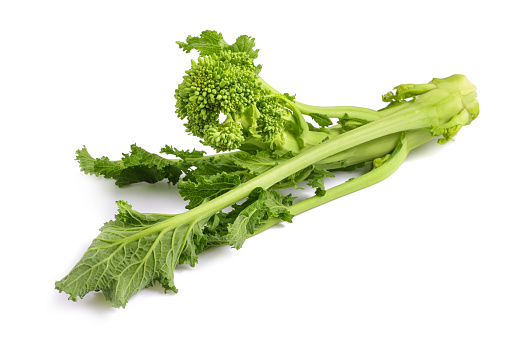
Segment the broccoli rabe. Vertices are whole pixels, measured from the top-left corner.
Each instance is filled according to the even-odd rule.
[[[252,64],[258,53],[251,38],[241,35],[233,45],[226,44],[220,33],[205,31],[198,37],[190,37],[178,44],[186,51],[197,49],[202,56],[190,69],[176,92],[178,117],[186,120],[187,130],[218,151],[235,150],[227,153],[207,156],[198,151],[180,151],[168,146],[160,151],[177,157],[171,160],[134,146],[121,160],[111,161],[107,158],[92,158],[85,148],[77,152],[82,171],[115,179],[120,186],[142,181],[155,182],[165,179],[177,185],[183,198],[188,201],[188,211],[177,214],[139,213],[124,201],[117,202],[119,214],[101,228],[101,232],[69,274],[56,283],[56,290],[66,292],[72,301],[92,291],[101,291],[114,307],[124,307],[129,299],[141,289],[158,282],[167,291],[177,291],[174,282],[174,267],[183,263],[195,266],[199,253],[212,246],[228,245],[239,250],[247,239],[282,221],[291,222],[294,216],[343,196],[377,183],[389,176],[399,167],[412,149],[436,138],[441,145],[452,139],[462,127],[471,123],[480,113],[475,88],[464,75],[456,75],[422,84],[407,84],[398,86],[381,98],[389,105],[378,111],[347,106],[320,107],[301,104],[286,94],[280,94],[258,77],[260,67]],[[325,188],[324,178],[331,175],[330,170],[355,168],[366,163],[372,164],[370,171],[334,187]],[[294,196],[281,194],[277,189],[296,185],[304,179],[316,190],[315,195],[294,204]],[[320,127],[307,123],[302,115],[309,115]],[[329,118],[339,118],[338,124],[332,125]]]

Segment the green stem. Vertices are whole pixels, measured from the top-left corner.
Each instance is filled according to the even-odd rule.
[[[435,138],[427,130],[420,130],[418,131],[412,131],[404,132],[402,137],[400,133],[392,134],[389,138],[396,138],[396,146],[389,151],[380,155],[380,157],[392,152],[389,159],[383,165],[368,172],[358,177],[326,190],[325,196],[314,196],[306,199],[294,205],[289,207],[290,213],[295,216],[322,205],[368,187],[376,184],[386,179],[398,169],[402,164],[411,150]],[[246,236],[249,238],[261,233],[275,225],[279,224],[284,221],[279,218],[270,218],[262,223],[253,233]],[[213,247],[225,245],[229,243],[225,241],[208,246]]]
[[[279,165],[240,185],[219,197],[178,215],[154,225],[149,229],[144,230],[133,236],[137,238],[158,232],[166,232],[184,225],[192,225],[195,221],[203,220],[245,198],[257,187],[267,189],[294,173],[328,157],[374,139],[387,135],[407,130],[427,128],[437,125],[438,117],[434,106],[427,107],[423,104],[408,110],[403,109],[395,112],[391,115],[342,134],[320,144],[305,150],[290,160]],[[126,241],[132,241],[132,237],[122,239]]]
[[[399,141],[400,136],[399,133],[395,133],[378,138],[359,145],[326,158],[315,163],[315,167],[330,170],[343,168],[361,163],[367,162],[385,155],[393,151]],[[410,145],[420,145],[430,140],[435,137],[426,129],[422,129],[420,130],[411,130],[406,132],[406,138]]]
[[[435,113],[431,108],[428,113],[422,108],[418,115],[413,111],[402,110],[402,111],[360,127],[346,133],[342,134],[320,144],[305,150],[290,160],[281,164],[238,186],[234,189],[224,194],[219,198],[206,203],[172,218],[168,222],[177,222],[181,219],[186,221],[190,217],[207,217],[231,205],[248,196],[252,190],[258,187],[266,189],[294,173],[303,169],[323,159],[371,140],[387,135],[413,129],[429,128],[437,117],[434,117]]]
[[[348,118],[358,120],[364,121],[365,123],[377,120],[382,116],[375,110],[352,106],[331,106],[327,107],[321,106],[313,106],[294,101],[292,103],[293,107],[299,110],[300,114],[308,115],[312,113],[317,113],[325,115],[331,118],[343,118],[347,114]],[[258,77],[259,81],[265,89],[276,95],[283,95],[260,77]]]
[[[363,189],[383,181],[396,171],[402,164],[411,150],[419,145],[416,143],[410,143],[407,137],[403,137],[400,141],[399,145],[384,164],[358,177],[326,190],[325,196],[315,196],[306,199],[288,208],[291,214],[297,215],[347,195]],[[267,220],[248,237],[254,236],[268,229],[273,226],[283,221],[279,218],[272,218]]]

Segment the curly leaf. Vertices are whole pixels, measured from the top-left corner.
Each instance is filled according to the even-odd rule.
[[[280,218],[291,223],[292,216],[287,207],[291,206],[294,199],[291,195],[285,196],[274,190],[265,190],[261,188],[257,188],[252,192],[244,203],[240,205],[233,205],[233,210],[222,218],[230,223],[227,228],[228,232],[225,238],[233,248],[240,249],[248,236],[253,234],[263,221],[269,218]]]
[[[229,191],[239,185],[241,182],[240,176],[234,173],[221,173],[211,176],[200,176],[196,178],[196,181],[183,181],[178,184],[179,192],[184,199],[190,201],[186,208],[191,209],[201,204],[206,200],[211,200]]]
[[[179,150],[171,146],[166,145],[165,147],[161,148],[160,154],[161,153],[163,153],[169,155],[174,155],[181,159],[182,159],[193,158],[191,159],[203,157],[206,152],[204,151],[199,151],[195,149],[191,150],[193,151],[187,150]]]
[[[177,42],[178,46],[188,53],[194,49],[198,51],[201,57],[218,54],[222,51],[240,52],[244,52],[253,60],[257,58],[258,56],[259,49],[254,50],[255,43],[255,39],[245,35],[239,36],[234,44],[230,45],[224,39],[221,33],[215,31],[207,30],[201,33],[199,37],[188,36],[185,42]]]
[[[157,154],[151,153],[135,145],[131,145],[131,152],[128,154],[123,154],[122,160],[112,161],[107,157],[95,158],[91,157],[86,148],[76,151],[77,155],[76,160],[79,162],[81,170],[88,174],[97,176],[102,175],[107,178],[116,180],[115,184],[121,187],[130,184],[141,182],[155,183],[162,180],[167,179],[173,184],[177,183],[181,175],[190,165],[182,162],[163,158]]]
[[[99,176],[99,173],[96,173],[94,167],[95,163],[95,159],[90,155],[86,147],[84,145],[83,148],[79,150],[76,151],[76,159],[79,163],[80,169],[86,174]]]
[[[318,169],[314,168],[312,173],[309,175],[308,180],[308,185],[311,187],[316,188],[315,194],[318,196],[324,196],[326,192],[324,184],[324,177],[334,177],[336,176],[332,173],[324,169]]]

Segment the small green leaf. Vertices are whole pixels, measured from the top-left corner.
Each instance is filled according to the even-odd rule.
[[[288,152],[283,155],[277,155],[273,154],[270,150],[262,150],[264,151],[259,151],[255,154],[251,154],[246,152],[240,152],[232,155],[231,159],[236,165],[245,169],[254,174],[261,174],[272,168],[278,164],[283,162],[294,156],[291,152]]]
[[[259,49],[254,50],[255,43],[255,39],[250,37],[246,35],[242,35],[237,38],[237,39],[235,43],[227,48],[233,52],[245,52],[250,58],[254,60],[258,57]]]
[[[312,113],[308,115],[321,127],[326,127],[332,125],[333,123],[329,117],[323,114],[316,113]]]
[[[184,199],[190,201],[186,208],[191,209],[201,204],[206,199],[211,200],[229,191],[237,186],[241,183],[241,179],[239,175],[232,173],[221,173],[211,176],[200,176],[196,178],[196,181],[181,181],[178,185],[179,193]]]
[[[204,56],[216,54],[220,52],[224,47],[228,45],[224,40],[221,33],[217,33],[216,31],[206,30],[201,33],[199,37],[188,36],[185,42],[177,42],[178,46],[188,53],[194,49],[196,49],[200,54],[200,56]]]
[[[161,149],[160,153],[163,153],[169,155],[174,155],[181,159],[185,159],[189,158],[193,159],[202,157],[207,153],[204,151],[199,151],[195,149],[191,150],[193,151],[187,150],[179,150],[171,146],[166,145],[166,146]]]
[[[229,223],[227,227],[228,233],[225,238],[233,248],[240,249],[248,236],[253,234],[263,221],[269,218],[280,218],[291,223],[292,216],[287,207],[291,206],[294,199],[291,195],[284,196],[272,189],[266,190],[258,188],[252,192],[244,203],[240,205],[235,204],[232,211],[223,217],[223,220]]]
[[[201,57],[208,56],[215,54],[219,54],[222,50],[229,51],[236,53],[241,52],[246,53],[252,60],[256,59],[258,56],[259,49],[254,50],[255,43],[255,39],[243,34],[237,38],[235,43],[231,45],[226,42],[223,37],[222,34],[215,31],[207,30],[201,33],[199,37],[188,36],[185,42],[177,42],[178,46],[188,53],[194,49],[198,51]]]
[[[274,190],[266,190],[266,196],[263,201],[266,208],[267,216],[270,218],[279,218],[283,220],[288,222],[292,222],[293,215],[289,212],[288,207],[291,206],[296,198],[290,194],[286,196],[281,194]]]
[[[308,185],[311,187],[316,188],[315,194],[318,196],[324,196],[326,192],[326,190],[324,184],[324,177],[332,177],[336,176],[332,173],[324,169],[316,169],[316,167],[308,178]]]
[[[95,172],[94,167],[95,163],[95,159],[90,155],[86,147],[84,145],[82,149],[76,151],[76,160],[79,162],[80,168],[84,173],[91,175],[96,175],[98,176],[99,174]]]
[[[260,224],[260,222],[266,214],[265,210],[265,206],[259,201],[255,201],[241,211],[233,223],[229,225],[228,230],[229,232],[227,238],[229,243],[233,248],[240,249],[247,238],[248,234],[252,234],[255,230]]]

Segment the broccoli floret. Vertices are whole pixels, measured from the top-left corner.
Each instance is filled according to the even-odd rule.
[[[189,133],[202,139],[203,144],[210,146],[218,151],[226,151],[235,149],[250,150],[258,150],[265,149],[291,151],[296,153],[306,146],[320,143],[332,133],[339,134],[338,131],[309,130],[308,124],[303,118],[294,97],[278,92],[259,77],[261,66],[254,63],[258,51],[253,50],[254,40],[246,36],[240,36],[235,44],[229,45],[224,42],[220,33],[205,30],[200,37],[187,37],[187,43],[177,43],[187,52],[197,48],[201,55],[197,62],[193,60],[191,68],[187,70],[182,82],[175,91],[177,114],[180,119],[187,119],[185,125]]]
[[[241,148],[249,137],[270,145],[274,149],[283,143],[286,124],[292,121],[292,114],[284,107],[284,97],[280,95],[273,95],[257,80],[260,67],[254,65],[253,59],[245,52],[220,51],[219,53],[199,58],[197,62],[192,61],[192,67],[187,71],[183,81],[178,87],[175,94],[178,118],[187,119],[186,127],[188,132],[203,139],[203,143],[212,147],[218,151],[224,151]],[[225,120],[221,122],[221,114],[225,116]]]
[[[196,62],[192,60],[192,67],[187,71],[183,81],[178,87],[175,93],[176,103],[176,113],[180,119],[187,119],[186,127],[188,132],[202,139],[203,143],[212,147],[218,151],[226,151],[236,149],[262,149],[268,147],[272,149],[282,149],[286,143],[286,138],[288,133],[296,138],[300,136],[304,126],[295,127],[298,123],[303,124],[293,117],[294,113],[287,108],[289,97],[278,93],[274,93],[261,82],[258,75],[260,67],[255,65],[253,59],[245,52],[224,51],[200,58]],[[319,141],[327,137],[323,134]]]

